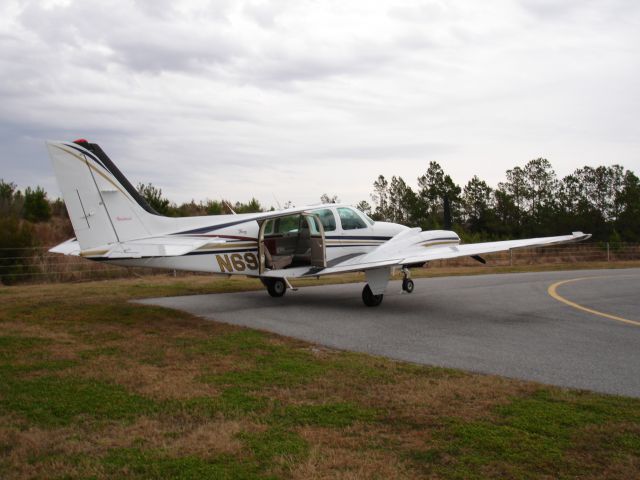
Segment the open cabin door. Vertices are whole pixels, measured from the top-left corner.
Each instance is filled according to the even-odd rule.
[[[310,262],[311,266],[326,268],[326,249],[324,229],[321,221],[318,215],[314,214],[303,214],[304,219],[307,221],[310,232]]]
[[[279,270],[289,268],[307,266],[326,267],[326,249],[324,229],[318,215],[310,213],[304,213],[293,215],[284,215],[259,222],[258,248],[259,258],[259,273],[263,274],[267,270]]]

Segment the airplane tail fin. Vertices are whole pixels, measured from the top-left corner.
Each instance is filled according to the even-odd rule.
[[[47,146],[58,182],[79,244],[82,250],[113,243],[146,237],[154,234],[154,226],[158,214],[147,203],[98,145],[82,139],[74,142],[60,142],[48,141]]]

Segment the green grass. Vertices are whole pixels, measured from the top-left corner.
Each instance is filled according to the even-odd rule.
[[[202,376],[204,381],[227,386],[236,386],[254,390],[268,385],[275,386],[286,386],[291,387],[312,381],[313,377],[324,370],[322,366],[310,360],[308,356],[299,354],[295,352],[288,352],[280,356],[276,354],[260,355],[256,357],[255,365],[247,369],[233,370],[220,374]]]
[[[47,375],[31,378],[4,373],[0,378],[0,413],[8,413],[17,414],[36,425],[44,426],[67,425],[80,417],[98,420],[129,420],[137,416],[153,412],[156,408],[155,403],[146,398],[126,391],[123,387],[96,380]]]
[[[509,403],[494,409],[495,417],[471,422],[452,420],[438,433],[438,447],[422,451],[412,451],[408,458],[424,470],[452,479],[483,478],[492,474],[526,479],[534,472],[555,477],[564,471],[578,474],[586,469],[587,465],[576,463],[569,454],[576,440],[588,434],[590,427],[607,424],[614,425],[624,422],[640,422],[640,414],[636,401],[617,397],[554,391],[549,389],[542,389],[527,397],[514,399]],[[611,431],[608,440],[627,455],[636,455],[639,443],[638,438],[628,433],[616,433]],[[438,461],[443,458],[452,459],[444,470]],[[595,450],[608,447],[599,445]]]
[[[242,432],[239,437],[251,453],[253,458],[261,465],[267,466],[273,463],[277,459],[285,459],[289,461],[298,461],[304,458],[308,452],[308,444],[297,434],[291,431],[276,427],[257,433]]]
[[[123,352],[117,347],[100,347],[98,348],[93,348],[85,350],[80,351],[79,355],[81,359],[86,360],[96,357],[105,356],[115,356],[120,354]]]
[[[13,358],[17,355],[51,343],[45,339],[37,337],[32,337],[9,335],[5,335],[0,337],[0,361],[6,361]]]
[[[372,422],[376,417],[376,410],[369,408],[364,408],[358,405],[347,402],[339,402],[337,403],[328,403],[316,405],[312,404],[284,406],[276,410],[273,414],[273,421],[281,425],[292,426],[311,425],[323,427],[347,427],[356,422]]]
[[[268,403],[264,398],[248,394],[244,390],[236,388],[228,388],[223,390],[219,396],[215,397],[196,397],[177,403],[169,401],[169,405],[174,405],[173,409],[177,408],[186,410],[193,415],[214,417],[219,414],[229,418],[240,418],[245,415],[252,413],[261,411],[267,409]]]
[[[224,281],[195,277],[188,279],[150,279],[0,289],[4,302],[0,314],[0,477],[10,479],[51,477],[68,478],[330,478],[339,477],[356,478],[640,478],[640,400],[553,388],[443,368],[415,365],[354,353],[334,351],[265,333],[201,320],[180,312],[127,303],[133,297],[241,290],[259,288],[255,281]]]
[[[244,461],[240,461],[232,456],[222,455],[211,458],[204,458],[193,456],[174,457],[160,451],[152,451],[135,448],[121,448],[112,450],[103,458],[102,463],[108,475],[136,479],[163,479],[198,480],[205,479],[236,480],[264,478],[260,473],[256,464]]]
[[[241,352],[251,354],[255,351],[268,348],[267,338],[264,333],[246,329],[227,333],[213,338],[202,339],[200,338],[180,338],[175,340],[176,345],[180,346],[195,354],[206,355],[224,355]]]
[[[206,374],[201,377],[201,381],[224,386],[237,387],[253,390],[269,386],[284,386],[291,387],[312,381],[314,377],[326,371],[327,367],[316,360],[310,352],[265,342],[263,334],[247,330],[221,336],[212,342],[197,345],[195,351],[219,354],[228,354],[232,352],[242,357],[244,366],[219,373]]]

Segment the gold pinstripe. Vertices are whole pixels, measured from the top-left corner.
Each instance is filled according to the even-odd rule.
[[[90,168],[101,176],[123,194],[124,194],[126,198],[132,201],[129,196],[126,192],[122,190],[119,185],[115,183],[102,172],[96,168],[89,162],[85,159],[84,159],[78,154],[74,152],[61,147],[55,144],[53,146],[63,151],[64,152],[69,154],[76,158],[83,163],[84,163]]]
[[[104,254],[108,252],[110,250],[106,249],[103,249],[99,250],[90,250],[82,251],[80,252],[80,256],[84,257],[89,256],[99,256]]]
[[[240,247],[238,248],[257,246],[257,242],[250,241],[252,242],[241,243],[207,244],[203,245],[195,250],[198,251],[213,249],[213,250],[227,248],[232,248]]]
[[[441,245],[447,245],[454,244],[458,245],[460,243],[457,241],[439,241],[441,242],[430,243],[426,242],[422,244],[422,246],[427,247],[429,247]]]

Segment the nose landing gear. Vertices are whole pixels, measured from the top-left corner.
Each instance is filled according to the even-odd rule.
[[[412,293],[414,289],[414,283],[412,279],[410,277],[410,272],[408,268],[404,267],[402,270],[404,277],[403,276],[402,286],[402,290],[406,292],[407,293]]]

